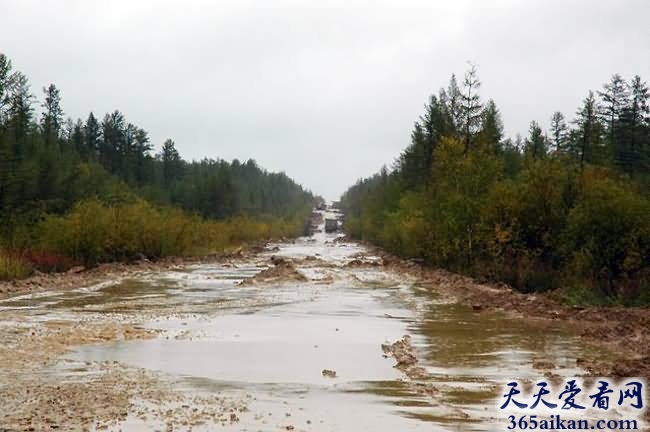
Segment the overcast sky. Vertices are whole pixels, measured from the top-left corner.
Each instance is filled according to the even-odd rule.
[[[65,113],[75,118],[120,109],[129,121],[147,130],[157,150],[166,138],[173,138],[183,158],[256,159],[261,166],[273,171],[283,171],[311,190],[334,200],[355,180],[391,163],[408,143],[413,122],[421,114],[428,95],[446,85],[452,72],[462,77],[469,59],[478,65],[483,99],[493,98],[501,110],[508,135],[525,134],[532,119],[546,127],[552,111],[559,110],[571,117],[589,89],[597,89],[616,71],[628,78],[635,74],[650,80],[650,1],[496,0],[492,1],[262,0],[255,1],[67,0],[0,0],[0,50],[13,59],[14,67],[29,76],[33,91],[41,99],[41,87],[53,82],[61,89]]]

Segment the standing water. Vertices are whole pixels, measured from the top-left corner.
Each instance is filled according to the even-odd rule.
[[[156,379],[183,394],[242,401],[217,416],[169,417],[180,410],[198,411],[192,403],[176,406],[170,401],[132,400],[119,420],[103,425],[112,430],[141,431],[165,430],[213,430],[217,427],[231,430],[386,431],[434,430],[501,430],[506,423],[497,406],[502,384],[515,378],[537,380],[545,371],[532,368],[538,358],[553,366],[553,373],[569,377],[584,373],[575,369],[576,358],[588,355],[576,338],[557,327],[534,328],[515,318],[475,312],[419,285],[414,277],[383,269],[379,259],[358,243],[340,241],[341,234],[324,232],[322,224],[314,235],[286,243],[270,244],[266,251],[248,259],[191,266],[69,291],[10,299],[0,303],[0,320],[4,326],[19,322],[54,323],[63,320],[85,322],[135,322],[157,331],[154,338],[130,340],[126,337],[109,338],[107,342],[78,345],[62,354],[40,373],[67,382],[85,382],[95,365],[118,364],[124,368],[155,373]],[[408,333],[423,371],[411,378],[395,367],[395,358],[382,352],[382,344],[395,342]],[[90,414],[90,429],[102,429]],[[268,272],[278,268],[287,268],[285,273]],[[325,219],[339,216],[334,213],[324,213]]]

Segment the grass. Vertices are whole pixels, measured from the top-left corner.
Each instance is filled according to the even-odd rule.
[[[0,251],[0,280],[6,280],[23,279],[29,276],[32,272],[32,268],[29,262],[19,255],[4,251]]]
[[[630,306],[645,307],[650,306],[650,282],[644,278],[639,281],[639,286],[635,292],[619,292],[614,295],[607,296],[596,288],[583,284],[575,284],[561,291],[561,301],[570,306]]]

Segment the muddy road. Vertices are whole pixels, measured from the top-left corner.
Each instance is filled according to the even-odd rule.
[[[417,276],[383,267],[380,258],[359,244],[339,240],[340,235],[321,232],[294,242],[268,245],[264,251],[242,257],[115,276],[94,285],[18,296],[0,301],[0,430],[112,430],[137,431],[206,430],[387,431],[436,430],[503,430],[506,423],[496,401],[502,383],[508,380],[585,374],[576,359],[596,360],[605,353],[584,343],[559,323],[540,326],[498,313],[483,313],[457,303],[442,292],[421,284]]]

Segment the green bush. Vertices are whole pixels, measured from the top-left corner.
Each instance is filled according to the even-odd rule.
[[[505,282],[523,292],[534,292],[566,287],[569,297],[574,301],[637,304],[650,301],[650,201],[634,189],[633,182],[614,179],[612,171],[588,166],[581,169],[557,158],[526,161],[521,172],[511,178],[504,178],[502,162],[478,149],[467,154],[457,139],[442,139],[434,153],[432,177],[429,186],[414,190],[405,190],[395,198],[391,176],[376,176],[369,181],[367,196],[361,202],[359,217],[349,214],[346,230],[353,235],[374,242],[401,256],[425,258],[426,262],[456,271]]]
[[[593,281],[594,287],[611,297],[618,295],[623,291],[632,291],[625,294],[636,297],[641,294],[641,284],[629,282],[639,279],[643,272],[650,268],[650,201],[624,185],[606,177],[598,177],[587,171],[583,180],[584,190],[580,201],[568,216],[567,226],[564,238],[563,250],[568,262],[570,272],[579,274]]]

